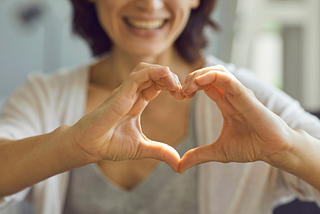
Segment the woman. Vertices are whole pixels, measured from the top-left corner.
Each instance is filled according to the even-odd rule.
[[[0,190],[1,206],[5,207],[27,198],[31,200],[36,213],[242,213],[268,213],[274,205],[295,195],[302,198],[320,201],[319,162],[320,143],[315,137],[320,138],[320,121],[303,111],[297,103],[283,93],[254,79],[248,72],[222,62],[211,56],[202,57],[200,51],[205,45],[202,32],[204,25],[211,22],[207,19],[216,1],[194,0],[72,0],[75,13],[74,28],[89,44],[97,61],[72,70],[63,70],[47,76],[35,75],[30,77],[28,82],[13,94],[2,110],[0,125],[0,159],[1,165]],[[248,164],[239,164],[230,162],[253,162]],[[204,162],[211,163],[191,167]],[[173,169],[168,171],[167,164]],[[185,154],[181,160],[179,154]],[[179,79],[185,81],[181,85]]]

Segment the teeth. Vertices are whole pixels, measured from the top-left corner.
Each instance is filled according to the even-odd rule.
[[[160,28],[162,25],[163,27],[163,25],[165,21],[163,20],[159,20],[145,21],[141,21],[130,19],[128,19],[128,23],[132,26],[137,28],[151,30]]]

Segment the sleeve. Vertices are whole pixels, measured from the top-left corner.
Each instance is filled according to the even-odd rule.
[[[42,134],[45,132],[46,122],[46,114],[48,114],[48,110],[46,109],[49,104],[47,89],[45,85],[37,75],[32,75],[24,85],[17,89],[3,105],[0,112],[0,139],[16,140]],[[28,188],[5,198],[0,198],[0,210],[24,200],[31,188]]]
[[[241,69],[234,73],[237,78],[247,87],[252,90],[257,98],[268,108],[279,116],[293,129],[302,129],[312,136],[316,138],[320,139],[320,122],[318,118],[305,111],[300,105],[300,103],[292,98],[282,91],[274,87],[268,85],[256,79],[254,75],[244,69]],[[277,182],[277,188],[275,194],[276,198],[283,200],[287,200],[284,198],[289,198],[295,196],[302,200],[311,201],[316,201],[320,207],[320,192],[307,183],[295,176],[279,169],[279,174]]]

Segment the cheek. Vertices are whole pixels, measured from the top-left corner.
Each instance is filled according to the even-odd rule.
[[[186,26],[186,25],[188,22],[190,14],[190,10],[189,9],[185,7],[181,8],[181,4],[180,6],[180,10],[176,9],[174,13],[175,14],[174,19],[173,26],[172,26],[174,31],[176,31],[175,33],[177,34],[181,34]]]
[[[97,16],[100,24],[103,29],[108,35],[112,37],[113,31],[114,31],[114,27],[117,26],[115,22],[114,24],[114,21],[117,20],[115,16],[116,16],[116,12],[119,7],[117,4],[117,2],[121,2],[122,1],[108,0],[101,0],[96,2],[96,6]]]

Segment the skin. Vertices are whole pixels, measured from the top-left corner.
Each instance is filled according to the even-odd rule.
[[[95,5],[99,20],[102,27],[113,42],[114,46],[111,54],[120,54],[116,57],[124,58],[125,55],[132,57],[147,60],[147,62],[155,64],[157,63],[156,57],[162,57],[167,55],[168,50],[173,49],[173,44],[183,30],[188,20],[191,9],[195,8],[199,5],[199,0],[176,0],[172,1],[166,0],[127,0],[121,1],[99,0],[90,0]],[[128,18],[142,20],[166,19],[168,23],[155,36],[138,36],[131,32],[124,20]],[[127,74],[133,70],[131,69],[125,73]],[[139,32],[143,34],[143,30]],[[113,72],[117,75],[119,73]]]
[[[121,188],[131,189],[144,179],[157,165],[159,161],[163,161],[170,165],[174,171],[178,171],[180,157],[172,146],[176,146],[187,134],[188,121],[185,116],[189,114],[190,100],[182,100],[180,93],[181,87],[175,75],[168,71],[169,66],[181,79],[185,79],[188,74],[202,66],[202,62],[191,64],[184,61],[177,53],[173,46],[174,41],[183,29],[191,9],[197,6],[198,0],[186,0],[164,1],[156,0],[124,1],[98,0],[92,2],[97,6],[99,20],[106,20],[105,14],[109,14],[114,23],[101,22],[103,27],[109,30],[114,37],[114,45],[111,54],[92,67],[92,77],[89,83],[87,110],[87,115],[73,126],[63,126],[51,133],[18,141],[0,140],[0,161],[7,164],[0,165],[0,170],[4,176],[0,177],[0,197],[10,195],[35,184],[54,175],[91,163],[97,162],[103,173]],[[158,16],[168,16],[168,20],[164,29],[153,38],[136,36],[132,38],[135,42],[126,42],[128,36],[132,36],[130,31],[122,28],[123,15],[128,16],[135,15],[142,16],[142,19],[159,18]],[[110,14],[106,10],[105,4],[113,8]],[[117,146],[120,141],[128,148]],[[160,89],[168,92],[159,94]],[[172,114],[177,115],[172,122]],[[12,172],[12,166],[18,170]],[[127,161],[119,161],[119,160],[131,159]],[[139,62],[148,62],[144,64]],[[148,104],[153,99],[152,103]]]
[[[0,140],[0,160],[7,164],[0,164],[0,171],[4,172],[0,178],[0,197],[10,195],[56,174],[91,163],[96,162],[103,159],[117,161],[129,159],[133,159],[154,158],[165,162],[173,168],[173,170],[178,171],[179,155],[173,148],[165,144],[148,140],[141,131],[139,117],[142,111],[151,99],[152,100],[159,92],[158,87],[169,90],[172,96],[179,98],[179,93],[177,93],[181,87],[176,80],[176,76],[171,73],[167,67],[151,65],[143,63],[140,63],[136,68],[126,79],[121,86],[114,90],[105,102],[94,111],[81,118],[74,126],[62,126],[53,132],[46,134],[16,141]],[[12,172],[12,168],[17,169]]]
[[[176,38],[181,32],[191,9],[197,6],[198,0],[125,0],[121,1],[105,0],[95,0],[99,18],[104,28],[114,41],[114,46],[110,55],[92,67],[92,74],[89,84],[86,115],[73,126],[62,126],[51,133],[17,141],[0,140],[0,164],[0,171],[4,173],[0,177],[0,198],[17,192],[52,176],[87,164],[97,162],[105,176],[109,178],[120,187],[130,190],[142,181],[156,166],[161,161],[166,162],[174,171],[182,173],[194,165],[210,161],[229,162],[242,162],[264,161],[299,177],[320,190],[320,172],[319,161],[320,141],[299,130],[292,130],[277,116],[264,107],[254,96],[252,92],[246,88],[222,66],[202,68],[202,62],[190,65],[176,53],[173,44]],[[222,132],[217,141],[207,146],[196,148],[189,151],[181,158],[174,148],[187,134],[186,128],[189,121],[185,119],[189,112],[190,100],[198,90],[204,90],[209,98],[216,102],[223,115],[224,121]],[[147,39],[143,33],[134,34],[123,25],[123,16],[141,16],[145,17],[168,16],[169,21],[163,31]],[[183,85],[179,83],[179,78],[185,80]],[[128,42],[126,38],[131,38],[133,42]],[[176,120],[170,120],[174,114]],[[175,131],[170,133],[171,128]]]
[[[247,162],[262,161],[293,174],[309,183],[320,191],[320,177],[319,173],[314,173],[320,171],[319,161],[320,141],[312,137],[302,130],[293,130],[279,117],[268,109],[256,99],[253,93],[239,82],[227,69],[220,65],[212,67],[201,69],[188,75],[182,90],[182,94],[188,98],[193,97],[196,91],[200,90],[204,90],[208,97],[215,101],[223,115],[224,121],[222,130],[217,140],[211,144],[193,149],[189,151],[181,158],[179,172],[182,173],[192,166],[202,163],[213,161],[226,163],[233,162],[245,163]]]
[[[142,0],[138,1],[121,1],[97,0],[93,1],[97,9],[100,23],[114,43],[110,56],[93,67],[93,73],[91,81],[89,85],[89,97],[87,105],[87,112],[91,112],[105,100],[104,96],[109,94],[122,83],[136,65],[141,61],[156,64],[168,66],[181,79],[185,79],[189,73],[203,66],[203,61],[193,64],[189,64],[182,59],[173,46],[174,40],[179,36],[187,22],[191,9],[197,7],[199,3],[197,0],[192,0],[158,1],[160,0],[146,1]],[[141,123],[142,129],[146,136],[155,141],[163,142],[175,148],[187,135],[188,127],[188,118],[191,100],[178,100],[173,98],[169,93],[163,92],[151,102],[150,102],[141,115]],[[150,174],[159,163],[159,161],[154,159],[143,159],[143,160],[112,162],[103,160],[98,162],[100,168],[102,173],[122,189],[129,190],[135,187]],[[147,20],[151,19],[164,18],[168,20],[162,31],[155,36],[138,36],[130,31],[123,18],[132,18],[140,20]],[[174,120],[171,115],[175,115]]]

